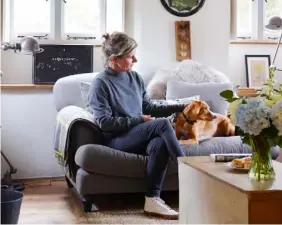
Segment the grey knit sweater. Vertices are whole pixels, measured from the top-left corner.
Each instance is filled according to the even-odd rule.
[[[89,96],[90,100],[90,106],[92,106],[94,118],[105,135],[115,136],[124,132],[139,124],[144,122],[142,115],[149,115],[159,117],[168,116],[175,112],[179,112],[183,110],[184,106],[183,104],[173,105],[162,105],[154,103],[150,100],[146,93],[142,78],[135,71],[127,72],[117,72],[107,66],[103,71],[96,76],[92,82]]]

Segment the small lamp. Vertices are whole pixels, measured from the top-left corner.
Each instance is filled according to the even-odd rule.
[[[277,69],[275,65],[275,62],[276,58],[279,48],[282,37],[282,18],[277,16],[276,16],[269,18],[268,24],[264,27],[270,30],[277,30],[275,31],[280,30],[281,32],[281,33],[276,49],[275,53],[271,66],[271,68],[274,68],[274,70],[282,71],[281,69]]]
[[[15,53],[19,52],[26,55],[31,55],[43,52],[44,51],[43,49],[39,47],[39,44],[36,38],[29,36],[22,38],[19,42],[15,44],[5,43],[1,43],[0,48],[0,50],[6,51],[7,50],[14,50]],[[9,166],[10,170],[5,173],[4,177],[1,181],[1,187],[3,186],[12,187],[13,189],[21,191],[25,189],[23,183],[19,182],[13,182],[11,175],[17,172],[17,170],[9,161],[2,150],[1,149],[1,154]],[[0,76],[2,76],[2,72],[0,69]]]
[[[14,44],[6,43],[2,43],[1,45],[1,49],[5,51],[10,49],[15,51],[16,53],[19,52],[20,52],[27,55],[40,53],[44,51],[43,49],[39,47],[39,43],[38,43],[37,39],[31,36],[29,36],[22,38],[18,43]]]

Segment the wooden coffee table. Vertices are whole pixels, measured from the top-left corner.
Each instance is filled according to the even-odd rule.
[[[259,223],[270,224],[278,223],[282,224],[282,164],[273,160],[274,169],[276,173],[276,179],[262,183],[252,182],[248,179],[248,172],[239,172],[230,168],[224,163],[216,163],[208,156],[201,156],[199,157],[182,157],[178,158],[179,166],[179,222],[182,224],[190,223],[195,224],[199,223],[204,224],[212,223],[213,224],[224,224],[228,223],[237,224]]]

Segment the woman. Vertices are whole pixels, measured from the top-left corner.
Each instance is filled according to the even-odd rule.
[[[148,189],[145,198],[144,213],[165,217],[173,219],[178,219],[178,212],[167,206],[160,196],[164,178],[170,156],[177,164],[177,157],[184,156],[183,151],[180,146],[170,122],[166,118],[153,119],[150,115],[156,113],[166,115],[182,111],[186,105],[183,104],[166,106],[153,104],[147,96],[142,78],[131,69],[136,62],[135,51],[137,47],[135,40],[123,33],[115,32],[110,35],[108,34],[102,35],[105,39],[102,47],[102,51],[106,60],[106,65],[103,71],[96,76],[91,86],[90,97],[90,104],[93,109],[94,114],[94,118],[98,123],[104,135],[104,144],[109,147],[125,152],[139,154],[148,154],[147,174],[148,178]]]

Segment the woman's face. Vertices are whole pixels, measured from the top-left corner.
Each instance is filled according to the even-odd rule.
[[[136,51],[137,50],[132,50],[131,52],[124,56],[120,57],[116,57],[112,60],[114,67],[115,70],[119,72],[121,72],[130,71],[132,68],[135,62],[137,62],[136,55],[135,57]]]

